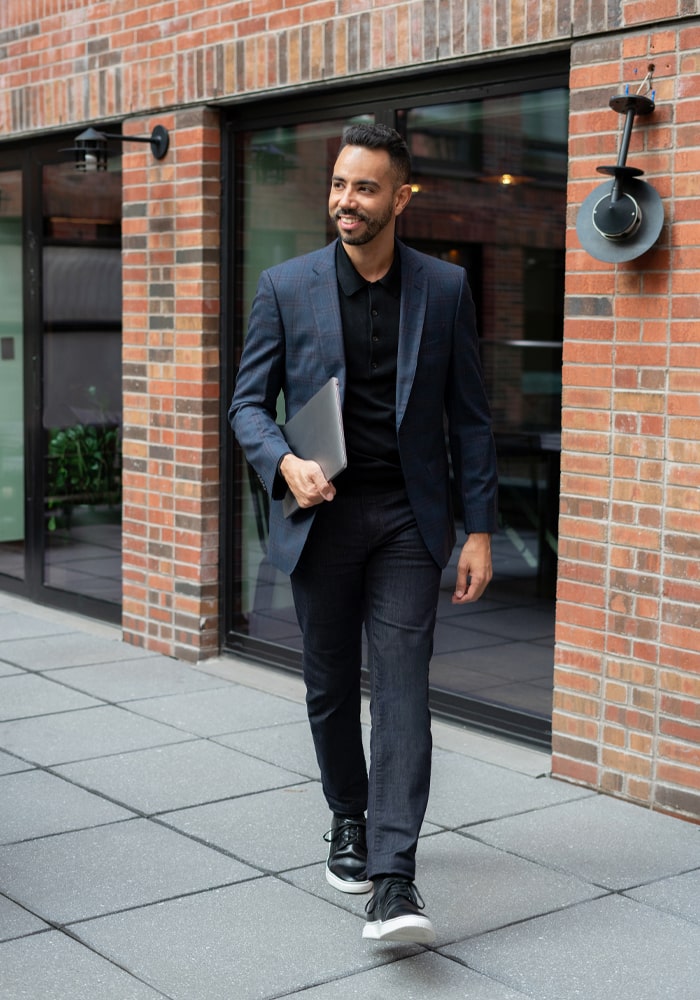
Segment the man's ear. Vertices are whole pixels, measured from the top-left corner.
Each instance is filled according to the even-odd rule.
[[[412,188],[410,184],[402,184],[397,190],[395,194],[395,215],[397,216],[401,214],[408,204],[412,195]]]

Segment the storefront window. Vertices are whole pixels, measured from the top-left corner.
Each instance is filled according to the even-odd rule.
[[[456,709],[457,716],[529,718],[538,733],[546,732],[551,711],[560,431],[568,94],[565,88],[544,88],[518,94],[406,104],[382,111],[382,121],[392,121],[408,140],[414,166],[412,203],[399,219],[398,236],[408,245],[466,268],[476,305],[484,370],[493,410],[501,482],[500,533],[494,540],[495,578],[485,597],[473,607],[454,609],[451,600],[458,549],[445,573],[430,682],[436,703],[478,706],[475,710]],[[240,131],[235,135],[237,254],[235,324],[241,345],[258,276],[262,268],[324,245],[334,236],[326,211],[329,182],[345,118]],[[234,450],[234,529],[231,539],[234,609],[227,632],[229,645],[270,661],[298,665],[300,641],[288,580],[266,560],[267,498],[238,450]],[[278,417],[285,418],[281,400]]]

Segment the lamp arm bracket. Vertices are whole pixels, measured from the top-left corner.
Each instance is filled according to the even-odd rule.
[[[151,136],[144,136],[128,135],[121,133],[113,133],[103,132],[104,138],[122,141],[149,143],[151,144],[154,158],[161,159],[166,155],[169,147],[169,134],[166,128],[161,125],[156,125],[152,131]]]

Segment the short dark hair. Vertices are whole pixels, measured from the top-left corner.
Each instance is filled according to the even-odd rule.
[[[402,137],[394,128],[381,124],[355,124],[349,126],[344,130],[339,152],[348,145],[359,146],[371,149],[385,150],[389,155],[391,162],[400,184],[410,183],[411,171],[411,157],[406,143]]]

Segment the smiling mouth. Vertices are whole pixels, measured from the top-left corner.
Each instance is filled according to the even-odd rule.
[[[357,213],[349,212],[344,212],[338,211],[335,215],[336,221],[349,223],[367,221],[363,216]]]

